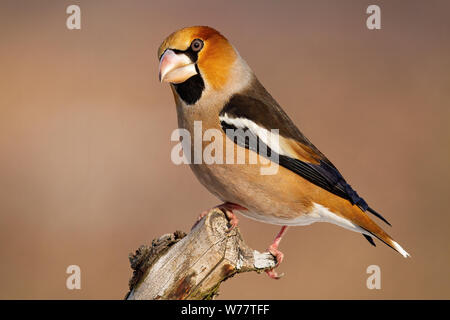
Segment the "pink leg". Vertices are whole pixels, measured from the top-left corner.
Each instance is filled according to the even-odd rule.
[[[243,211],[247,210],[247,209],[237,204],[236,204],[229,202],[225,202],[201,213],[198,218],[197,221],[192,228],[194,228],[197,224],[203,217],[207,215],[210,210],[217,208],[223,211],[229,221],[229,222],[231,226],[228,230],[228,232],[232,230],[233,228],[237,226],[238,222],[239,221],[237,217],[233,212],[233,210],[239,210]]]
[[[276,267],[281,263],[284,257],[284,255],[280,250],[279,252],[278,247],[283,236],[287,229],[287,226],[283,226],[280,231],[275,238],[273,243],[269,246],[268,251],[276,258],[277,262]],[[271,270],[266,270],[267,275],[271,278],[274,279],[280,279],[282,275],[279,276],[274,269],[269,269]]]

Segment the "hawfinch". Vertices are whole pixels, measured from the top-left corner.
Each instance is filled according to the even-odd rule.
[[[276,257],[278,264],[283,260],[283,254],[277,249],[287,226],[298,226],[309,225],[315,222],[328,222],[361,233],[373,246],[375,237],[405,257],[410,255],[370,218],[371,214],[389,224],[384,218],[367,204],[346,181],[335,166],[303,135],[280,106],[258,80],[253,72],[237,51],[224,36],[214,29],[206,26],[196,26],[181,29],[168,36],[158,49],[160,82],[169,82],[175,99],[179,128],[189,131],[191,137],[190,150],[183,150],[194,156],[195,134],[204,135],[208,130],[215,129],[214,139],[224,141],[217,150],[225,153],[231,150],[244,155],[244,161],[201,161],[190,161],[190,167],[200,182],[224,203],[218,206],[227,216],[232,227],[237,224],[236,212],[258,221],[283,226],[268,251]],[[200,146],[202,154],[213,139],[203,139]],[[276,165],[274,172],[267,174],[261,169]],[[279,278],[273,269],[266,272],[272,278]],[[231,144],[233,148],[225,147]]]

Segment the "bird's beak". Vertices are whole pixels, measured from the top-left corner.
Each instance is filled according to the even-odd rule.
[[[166,50],[162,56],[160,60],[159,69],[159,80],[162,82],[167,82],[176,84],[181,83],[193,76],[197,74],[196,68],[194,64],[189,57],[184,54],[177,54],[171,50]]]

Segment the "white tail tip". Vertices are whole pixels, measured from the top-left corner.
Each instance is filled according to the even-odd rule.
[[[394,248],[405,258],[410,257],[410,254],[403,249],[397,242],[393,241],[392,241]]]

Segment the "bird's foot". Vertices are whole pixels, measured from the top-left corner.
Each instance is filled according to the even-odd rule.
[[[207,210],[203,211],[199,216],[198,215],[197,222],[204,218],[204,217],[208,214],[209,210]]]
[[[229,222],[230,226],[227,232],[231,232],[238,224],[239,221],[237,217],[232,211],[224,210],[224,212]]]
[[[279,275],[278,274],[274,269],[270,269],[265,271],[268,276],[272,279],[277,280],[281,279],[284,275],[284,273],[283,273]]]
[[[207,215],[210,210],[206,210],[202,212],[197,218],[197,220],[192,227],[191,230],[194,229],[197,224]]]
[[[247,210],[247,209],[237,204],[226,202],[216,207],[223,211],[230,224],[230,228],[226,232],[231,232],[238,224],[239,221],[237,217],[233,212],[233,210],[239,210],[243,211]]]
[[[276,259],[276,266],[274,267],[278,267],[281,263],[283,261],[284,255],[281,251],[278,250],[278,245],[275,243],[268,248],[268,252],[272,254]],[[285,275],[283,274],[278,275],[278,274],[273,268],[265,271],[266,273],[270,278],[278,280],[279,279]]]
[[[237,217],[233,212],[233,210],[242,210],[240,211],[247,210],[247,209],[239,205],[233,203],[227,202],[226,202],[207,210],[203,211],[199,216],[196,222],[192,228],[193,228],[198,224],[200,220],[208,214],[211,210],[215,209],[219,209],[224,213],[230,224],[230,228],[226,231],[228,232],[232,231],[237,225],[239,221]]]
[[[276,263],[275,267],[271,269],[265,271],[268,276],[273,279],[279,279],[285,274],[282,274],[278,275],[274,268],[277,267],[281,264],[282,260],[283,262],[284,255],[278,248],[282,238],[287,229],[287,226],[283,226],[280,231],[277,235],[272,244],[268,249],[268,252],[272,254],[276,259]]]

